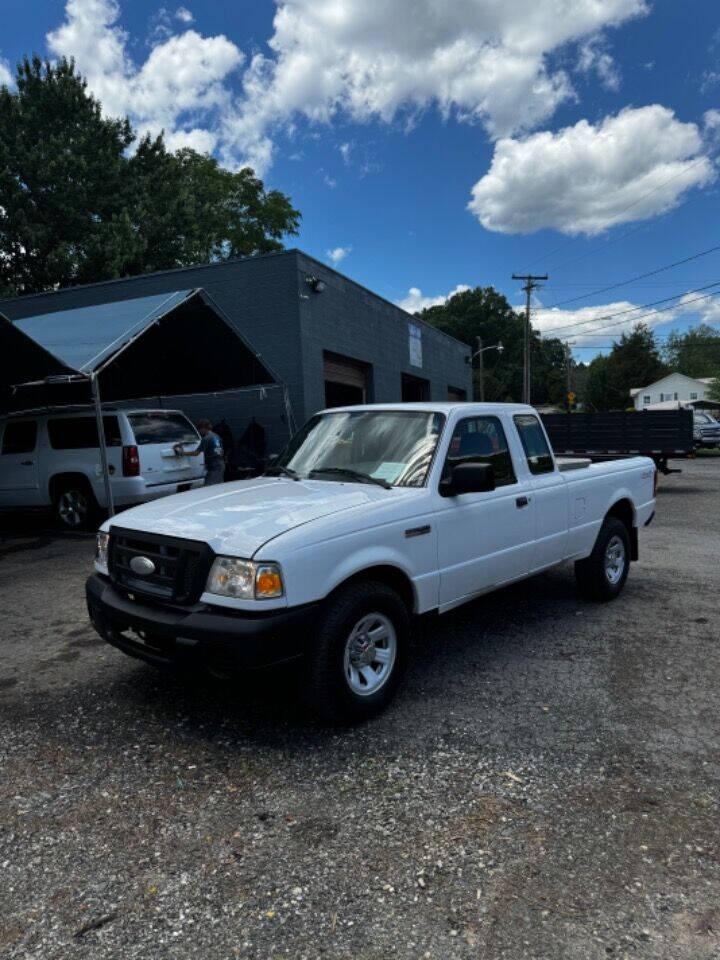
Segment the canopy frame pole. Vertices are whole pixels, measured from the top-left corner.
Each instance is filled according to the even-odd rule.
[[[297,429],[290,399],[289,392],[287,385],[284,381],[280,381],[282,385],[284,403],[290,436],[292,438]]]
[[[109,517],[114,516],[115,511],[109,469],[106,440],[97,373],[91,373],[90,380],[99,441],[101,464]]]

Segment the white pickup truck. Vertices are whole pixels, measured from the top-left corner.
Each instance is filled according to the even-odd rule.
[[[441,614],[473,598],[566,561],[573,561],[581,593],[600,601],[618,596],[638,551],[638,530],[654,516],[656,474],[653,462],[643,456],[600,463],[556,461],[534,408],[515,404],[412,403],[331,409],[313,416],[263,477],[185,493],[133,508],[104,523],[98,535],[95,574],[87,581],[88,614],[101,636],[124,652],[159,665],[198,663],[218,675],[299,657],[305,693],[318,713],[332,720],[358,720],[377,713],[394,694],[408,658],[412,617],[434,611]]]

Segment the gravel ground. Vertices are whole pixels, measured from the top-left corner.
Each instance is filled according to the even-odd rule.
[[[3,658],[0,666],[0,955],[4,958],[221,958],[369,960],[392,958],[693,958],[720,957],[720,837],[717,830],[720,774],[720,713],[717,567],[720,562],[719,461],[697,460],[661,483],[656,521],[641,537],[641,556],[619,601],[600,607],[577,599],[570,567],[559,569],[422,624],[406,682],[389,712],[359,729],[323,728],[299,706],[292,670],[231,684],[170,679],[104,645],[87,625],[82,586],[92,556],[92,540],[16,524],[0,541],[0,604]]]

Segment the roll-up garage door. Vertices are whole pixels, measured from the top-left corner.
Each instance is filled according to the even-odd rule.
[[[360,362],[334,354],[324,353],[324,373],[326,400],[327,406],[334,406],[367,402],[368,396],[368,367]]]

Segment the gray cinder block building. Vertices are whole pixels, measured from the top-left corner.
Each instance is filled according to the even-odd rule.
[[[100,324],[103,304],[193,288],[204,289],[277,377],[286,383],[296,423],[300,424],[324,406],[408,400],[471,400],[470,348],[431,327],[324,264],[294,248],[274,254],[179,269],[0,301],[0,309],[10,320],[97,305]],[[287,440],[288,427],[282,406],[259,391],[242,394],[219,394],[209,397],[178,397],[165,404],[180,407],[193,417],[205,415],[216,421],[224,417],[237,437],[253,416],[266,430],[271,450]],[[202,329],[198,329],[198,351],[203,349]]]

